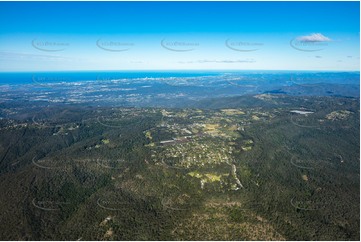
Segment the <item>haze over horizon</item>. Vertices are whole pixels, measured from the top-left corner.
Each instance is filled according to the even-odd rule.
[[[103,2],[38,2],[34,3],[16,2],[0,2],[0,21],[7,24],[0,25],[0,71],[31,71],[130,70],[135,71],[146,70],[262,70],[359,71],[360,62],[359,57],[359,2]]]

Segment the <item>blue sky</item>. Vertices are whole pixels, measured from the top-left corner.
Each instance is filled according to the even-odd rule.
[[[0,71],[101,70],[203,70],[211,69],[231,70],[359,70],[360,7],[358,2],[29,2],[0,2]]]

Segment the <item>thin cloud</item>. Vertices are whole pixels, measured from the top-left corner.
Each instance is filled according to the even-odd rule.
[[[315,58],[322,58],[322,56],[315,56]]]
[[[328,42],[332,41],[331,39],[327,37],[320,33],[313,33],[313,34],[305,36],[301,36],[297,38],[298,41],[303,42]]]
[[[251,59],[248,59],[244,60],[204,60],[190,61],[184,62],[182,61],[178,63],[185,63],[189,64],[196,63],[232,63],[230,64],[235,63],[252,63],[256,62],[255,60]]]
[[[66,61],[73,60],[73,58],[64,57],[52,55],[44,55],[34,54],[24,53],[12,52],[0,51],[0,59],[11,60],[20,60],[22,61],[27,60],[25,61],[30,60],[35,61],[33,60],[46,61]]]

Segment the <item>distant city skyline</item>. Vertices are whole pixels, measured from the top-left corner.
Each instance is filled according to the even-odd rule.
[[[360,59],[360,11],[359,2],[0,2],[0,71],[60,71],[91,70],[248,70],[292,70],[359,71]]]

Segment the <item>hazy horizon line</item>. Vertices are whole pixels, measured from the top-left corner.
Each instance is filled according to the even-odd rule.
[[[158,69],[147,69],[133,70],[129,69],[127,70],[37,70],[33,71],[29,70],[19,71],[1,71],[0,69],[0,73],[28,73],[51,72],[245,72],[260,71],[264,71],[273,72],[271,71],[280,72],[360,72],[360,70],[307,70],[303,70],[281,69],[249,69],[245,70],[211,69]]]

